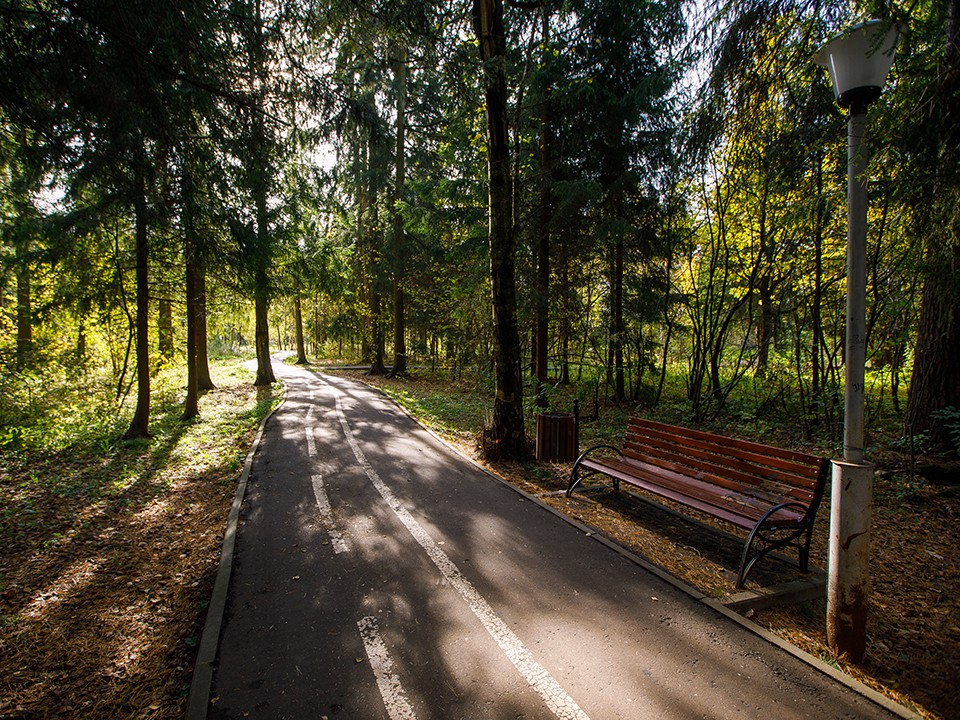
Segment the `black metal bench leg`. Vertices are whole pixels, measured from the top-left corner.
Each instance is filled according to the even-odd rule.
[[[799,563],[800,571],[804,573],[809,572],[809,560],[812,541],[812,524],[803,537],[802,541],[798,543],[799,555]]]
[[[570,497],[574,489],[579,485],[583,478],[579,475],[578,468],[578,463],[575,463],[571,471],[571,475],[566,492],[566,497]]]
[[[750,532],[744,547],[739,568],[736,588],[741,589],[748,574],[756,562],[775,549],[790,544],[800,537],[806,537],[806,543],[800,543],[800,563],[803,568],[808,562],[809,550],[812,539],[812,525],[806,523],[806,530],[797,529],[791,530],[789,537],[774,542],[768,537],[763,537],[767,546],[748,561],[749,552],[756,538],[767,521],[779,511],[788,507],[806,508],[798,503],[791,501],[769,508]]]
[[[738,570],[738,574],[735,588],[738,590],[742,589],[747,575],[755,563],[761,556],[758,555],[748,562],[749,553],[759,527],[755,527],[749,535],[745,543]]]
[[[615,452],[619,453],[618,448],[607,445],[594,445],[581,453],[572,466],[570,479],[566,493],[566,497],[570,497],[574,489],[581,484],[583,480],[592,475],[597,474],[597,471],[591,470],[584,472],[581,468],[582,461],[593,451],[606,448]]]

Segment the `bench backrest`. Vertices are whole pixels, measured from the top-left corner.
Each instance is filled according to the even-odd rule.
[[[767,496],[773,502],[796,501],[806,506],[808,515],[815,513],[819,505],[829,470],[829,460],[805,453],[792,451],[697,430],[682,428],[640,418],[630,418],[622,451],[624,455],[665,469],[695,476],[709,483],[736,491],[748,490],[759,497]]]

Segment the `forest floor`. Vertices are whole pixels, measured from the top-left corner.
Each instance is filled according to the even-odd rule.
[[[276,390],[253,388],[252,375],[234,366],[212,368],[217,389],[201,397],[201,418],[188,423],[179,422],[182,407],[175,397],[155,399],[150,440],[108,441],[93,447],[72,447],[57,453],[0,453],[0,719],[118,719],[183,718],[199,640],[219,561],[223,530],[242,467],[260,422],[278,397]]]
[[[222,531],[242,465],[261,419],[278,398],[276,390],[255,391],[248,377],[230,373],[213,376],[219,387],[202,398],[200,422],[178,423],[176,403],[159,403],[151,441],[116,443],[30,458],[0,453],[0,720],[100,718],[183,718],[198,643],[218,562]],[[960,719],[960,549],[957,542],[960,502],[957,486],[909,479],[901,455],[878,454],[870,642],[866,660],[857,666],[835,659],[826,646],[823,602],[759,611],[750,619],[929,718]],[[490,468],[516,486],[604,534],[705,593],[719,597],[732,593],[739,546],[626,495],[601,490],[563,498],[569,464],[506,463]],[[426,376],[402,381],[379,380],[375,383],[462,452],[475,456],[475,439],[488,411],[489,395],[468,384]],[[761,563],[752,579],[763,584],[797,577],[792,569],[770,560]],[[822,508],[813,562],[824,565],[828,508]],[[604,433],[618,421],[607,418],[583,423],[584,439]]]
[[[872,585],[866,657],[858,665],[836,657],[826,643],[825,599],[747,612],[747,617],[809,654],[841,670],[925,718],[960,719],[960,547],[957,530],[960,525],[960,463],[937,459],[929,480],[910,472],[910,458],[900,453],[875,451],[870,458],[876,463],[871,569]],[[488,466],[493,472],[557,510],[589,526],[709,596],[720,598],[736,593],[735,583],[741,545],[637,499],[635,495],[600,488],[565,498],[570,463],[530,463],[500,463]],[[450,382],[423,377],[398,381],[353,375],[385,391],[464,454],[478,460],[477,441],[484,414],[471,415],[463,410],[475,405],[476,389],[466,384],[452,391]],[[747,589],[797,579],[800,572],[772,558],[758,564],[747,583]],[[828,490],[816,524],[812,564],[820,569],[826,566],[830,498]],[[581,448],[589,445],[582,435],[604,436],[612,424],[602,417],[582,423]],[[794,442],[782,446],[822,454]],[[780,445],[769,433],[761,441]],[[710,518],[697,518],[707,524],[717,524]],[[918,458],[921,468],[932,459]],[[605,439],[617,443],[615,434]]]

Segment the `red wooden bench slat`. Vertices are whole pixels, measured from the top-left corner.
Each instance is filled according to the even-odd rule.
[[[717,444],[708,444],[697,441],[691,443],[682,437],[674,439],[657,435],[642,435],[637,433],[635,427],[631,426],[628,430],[625,440],[625,446],[641,446],[649,453],[663,452],[669,456],[685,455],[693,462],[699,462],[724,469],[736,470],[755,476],[779,479],[786,483],[797,487],[809,489],[815,487],[818,467],[816,463],[804,466],[791,461],[773,459],[753,453],[748,453]]]
[[[755,562],[774,548],[794,544],[799,548],[801,569],[805,571],[809,555],[813,524],[827,477],[828,461],[813,455],[631,417],[621,449],[616,456],[589,455],[604,446],[596,446],[585,451],[574,463],[567,491],[568,497],[585,477],[599,472],[613,478],[615,486],[622,481],[750,531],[743,552],[737,582],[738,589]],[[747,562],[755,538],[762,538],[767,546]],[[786,533],[774,537],[768,531]]]
[[[619,479],[652,492],[712,514],[747,529],[752,528],[768,509],[777,503],[728,488],[723,488],[653,466],[611,458],[587,458],[580,466],[615,476]],[[804,517],[794,509],[783,509],[770,520],[782,524],[796,524]]]
[[[669,425],[655,421],[635,417],[630,419],[630,423],[640,427],[656,428],[668,434],[674,433],[691,438],[696,438],[714,444],[719,440],[730,447],[751,451],[763,456],[793,461],[802,465],[816,464],[820,461],[819,457],[811,454],[780,448],[759,443],[720,435],[705,431]]]
[[[728,466],[703,461],[696,457],[672,455],[665,452],[647,452],[648,448],[637,443],[634,438],[622,448],[624,455],[642,462],[686,475],[691,475],[709,480],[714,483],[732,489],[741,489],[745,486],[754,486],[758,488],[767,488],[768,492],[783,496],[790,496],[801,502],[809,502],[813,494],[812,488],[800,487],[783,480],[779,475],[763,477],[741,470],[747,467],[739,464]]]
[[[689,454],[727,467],[756,470],[762,467],[766,475],[779,477],[788,483],[801,487],[814,488],[817,482],[820,458],[810,455],[770,448],[745,441],[713,435],[711,440],[706,440],[703,433],[698,431],[694,437],[687,429],[679,428],[682,432],[674,433],[664,430],[664,426],[634,419],[629,423],[626,439],[641,443],[649,443],[655,447],[678,448],[689,448]],[[762,452],[760,448],[779,452]],[[790,456],[784,458],[784,452]]]

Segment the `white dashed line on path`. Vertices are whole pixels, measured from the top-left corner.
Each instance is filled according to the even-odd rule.
[[[388,714],[391,720],[416,720],[416,715],[393,668],[393,661],[382,638],[375,617],[369,616],[363,618],[357,623],[363,644]]]
[[[429,535],[423,527],[399,501],[366,458],[355,437],[343,411],[340,392],[331,385],[331,390],[335,395],[337,413],[347,440],[358,462],[364,469],[371,482],[394,513],[424,550],[451,586],[456,589],[476,616],[523,677],[559,720],[589,720],[588,716],[539,662],[533,656],[516,635]]]
[[[340,532],[336,527],[328,497],[323,484],[323,480],[321,475],[313,475],[311,479],[315,497],[319,510],[322,522],[330,537],[333,549],[337,553],[347,552],[349,548],[342,536]]]

